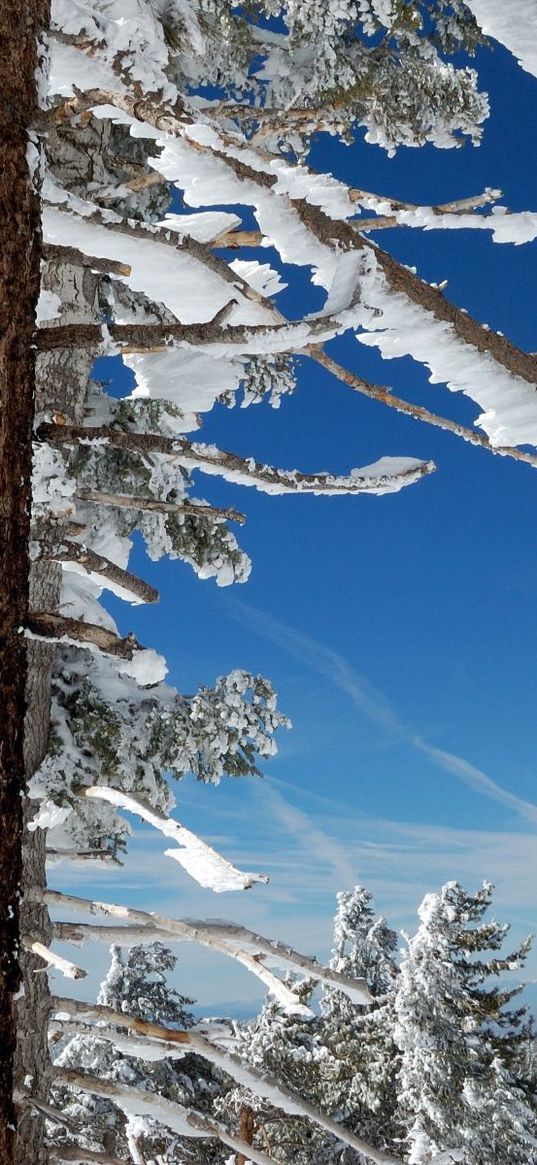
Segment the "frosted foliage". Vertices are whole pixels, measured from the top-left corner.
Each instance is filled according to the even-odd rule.
[[[461,1150],[468,1165],[492,1165],[499,1160],[527,1162],[530,1143],[536,1132],[536,1118],[527,1105],[509,1068],[512,1050],[525,1021],[524,1010],[510,1011],[507,1005],[518,990],[489,986],[489,978],[519,965],[529,948],[527,943],[509,957],[487,953],[501,950],[507,928],[494,922],[481,921],[491,902],[492,887],[488,884],[472,896],[454,882],[446,884],[439,894],[427,894],[419,910],[421,924],[415,937],[407,940],[407,949],[401,967],[396,1003],[395,1038],[402,1054],[399,1078],[399,1115],[407,1137],[410,1162],[420,1165],[440,1151]]]
[[[114,854],[125,845],[126,826],[111,805],[76,797],[78,786],[107,785],[140,798],[159,813],[167,813],[174,801],[163,772],[180,779],[190,774],[205,782],[217,783],[223,775],[238,776],[258,773],[256,757],[267,758],[275,753],[274,732],[289,722],[277,709],[275,693],[267,679],[237,670],[218,680],[214,688],[203,688],[189,699],[162,683],[144,689],[127,675],[118,673],[117,665],[107,656],[97,660],[84,650],[64,648],[57,653],[53,687],[52,725],[49,752],[30,784],[31,796],[70,809],[69,815],[49,830],[49,845],[87,850]]]
[[[186,470],[179,467],[173,455],[154,453],[150,454],[107,446],[81,446],[73,463],[73,471],[80,486],[113,494],[178,505],[185,501],[199,506],[199,515],[178,510],[161,512],[149,511],[135,507],[122,509],[115,519],[119,533],[127,538],[136,528],[143,534],[149,557],[155,561],[165,556],[188,563],[201,579],[214,578],[219,586],[246,581],[252,566],[247,555],[241,550],[233,533],[222,518],[203,513],[204,501],[190,497],[191,480]],[[157,400],[136,400],[128,398],[113,410],[107,401],[108,423],[124,431],[136,431],[141,429],[165,436],[174,436],[181,431],[182,411],[170,402]],[[84,510],[97,535],[102,521],[102,507],[87,505]],[[91,404],[95,411],[102,409],[102,402],[95,391]]]
[[[101,985],[98,1002],[118,1011],[122,1011],[144,1020],[169,1026],[190,1027],[193,1022],[193,1017],[186,1007],[194,1001],[180,994],[168,984],[167,976],[176,967],[177,959],[169,949],[158,941],[149,945],[131,947],[124,956],[120,947],[116,945],[111,946],[111,963],[106,976]]]

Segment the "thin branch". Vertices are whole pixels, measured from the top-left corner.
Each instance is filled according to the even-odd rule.
[[[53,967],[58,970],[67,978],[77,980],[87,976],[87,971],[74,963],[53,951],[42,943],[27,935],[22,935],[21,940],[23,947],[27,950],[32,952],[40,958],[49,966]]]
[[[206,473],[219,475],[243,485],[252,485],[263,492],[283,494],[307,492],[329,495],[335,494],[380,493],[399,489],[434,471],[435,467],[432,462],[411,462],[407,467],[392,473],[384,466],[377,472],[373,464],[363,470],[355,469],[346,477],[323,473],[307,474],[294,470],[288,471],[266,466],[214,447],[189,442],[183,438],[174,438],[153,434],[130,432],[102,427],[95,428],[45,423],[38,428],[36,438],[58,444],[86,443],[107,441],[112,446],[129,449],[143,453],[158,452],[175,456],[179,464],[199,469]]]
[[[54,1122],[60,1124],[68,1129],[72,1132],[82,1131],[83,1127],[82,1122],[69,1118],[59,1110],[42,1100],[34,1097],[23,1090],[17,1091],[16,1089],[14,1096],[17,1104],[26,1107],[30,1107],[46,1116]]]
[[[314,346],[305,353],[341,381],[357,392],[424,423],[450,432],[467,442],[485,449],[491,453],[525,462],[537,468],[537,454],[533,454],[511,446],[494,446],[484,434],[445,417],[435,414],[423,407],[408,402],[394,395],[389,388],[372,384],[341,366],[320,347]]]
[[[232,508],[215,507],[204,503],[198,504],[184,500],[180,502],[171,502],[164,500],[131,495],[124,495],[112,494],[88,488],[79,488],[77,494],[78,498],[83,501],[87,501],[106,506],[147,511],[178,513],[185,513],[200,519],[214,518],[234,521],[242,525],[246,522],[246,516]]]
[[[320,964],[314,959],[301,953],[286,943],[268,938],[235,923],[189,919],[177,920],[129,907],[95,901],[53,890],[42,890],[36,887],[30,894],[33,899],[54,907],[58,906],[90,913],[95,916],[103,915],[142,925],[148,942],[161,937],[159,931],[175,936],[178,941],[194,941],[240,961],[245,952],[259,956],[248,967],[254,974],[258,974],[260,956],[267,963],[302,971],[309,977],[342,991],[353,1001],[362,1005],[372,1002],[372,998],[364,979],[353,979]],[[140,934],[140,926],[122,928],[70,923],[53,924],[53,934],[68,941],[84,942],[86,938],[107,942],[113,941],[130,943],[131,932],[135,942],[146,941]],[[298,1011],[305,1011],[297,996]]]
[[[85,863],[89,862],[96,863],[100,862],[107,865],[121,867],[121,863],[111,851],[95,849],[83,850],[77,850],[53,848],[46,847],[46,854],[47,860],[51,859],[51,864],[64,860],[76,863]]]
[[[259,883],[266,884],[269,880],[266,875],[239,870],[197,836],[180,823],[159,813],[134,796],[125,794],[120,790],[104,786],[80,787],[75,791],[80,798],[101,800],[135,814],[172,840],[178,843],[180,849],[166,850],[166,855],[175,858],[183,867],[189,875],[201,885],[217,892],[236,890],[246,890]]]
[[[67,563],[74,562],[82,566],[88,574],[96,573],[105,580],[125,591],[137,601],[147,603],[156,603],[159,599],[159,593],[157,589],[131,572],[121,568],[110,560],[81,544],[66,540],[60,548],[51,552],[48,556],[54,561]]]
[[[400,1161],[387,1153],[377,1150],[344,1126],[318,1110],[293,1090],[282,1086],[275,1077],[246,1063],[236,1054],[223,1050],[211,1041],[195,1032],[178,1030],[144,1020],[102,1005],[87,1004],[82,1001],[55,997],[52,1006],[59,1011],[74,1015],[86,1015],[102,1024],[107,1023],[107,1027],[100,1026],[95,1029],[99,1037],[113,1042],[116,1034],[112,1025],[119,1026],[143,1036],[151,1036],[169,1043],[189,1046],[195,1053],[229,1076],[241,1086],[252,1090],[260,1097],[268,1100],[289,1115],[305,1117],[318,1127],[379,1165],[400,1165]]]
[[[140,645],[131,633],[124,640],[105,627],[70,618],[51,612],[33,612],[27,617],[26,626],[30,634],[39,638],[70,642],[80,645],[97,648],[104,653],[131,661],[136,651],[141,650]]]

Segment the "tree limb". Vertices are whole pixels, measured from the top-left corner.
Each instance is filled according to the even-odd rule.
[[[140,645],[132,634],[123,639],[107,628],[49,612],[32,612],[28,617],[26,623],[27,629],[33,634],[41,638],[74,641],[77,645],[94,646],[103,652],[124,659],[131,660],[136,651],[140,649]]]
[[[45,423],[39,427],[36,437],[57,444],[100,442],[105,441],[114,446],[144,453],[157,452],[174,456],[180,464],[211,474],[219,475],[243,485],[252,485],[263,492],[284,494],[306,492],[329,495],[333,494],[376,493],[396,490],[434,471],[433,462],[412,462],[408,467],[392,472],[375,472],[374,464],[362,470],[353,470],[349,476],[338,476],[324,473],[306,474],[296,470],[288,471],[266,466],[214,447],[189,442],[185,439],[99,427],[95,428]]]
[[[159,599],[159,591],[149,583],[139,578],[131,572],[121,568],[110,560],[81,544],[66,540],[61,547],[47,555],[56,562],[74,562],[81,565],[88,574],[95,573],[130,594],[137,601],[148,603],[156,603]]]
[[[77,495],[80,500],[107,506],[148,511],[178,513],[185,513],[201,519],[214,518],[235,521],[241,525],[246,522],[246,516],[232,508],[215,507],[204,503],[198,504],[185,500],[178,502],[171,502],[159,499],[132,495],[124,495],[112,494],[88,488],[78,488]]]
[[[109,943],[115,941],[127,945],[162,937],[160,932],[175,936],[178,941],[194,941],[242,962],[242,954],[254,954],[258,957],[250,962],[249,968],[254,974],[258,973],[261,957],[265,962],[304,972],[307,976],[343,992],[353,1001],[361,1005],[372,1002],[372,998],[364,979],[353,979],[319,963],[314,959],[301,953],[285,943],[264,936],[235,923],[189,919],[175,920],[164,916],[110,903],[98,902],[53,890],[36,888],[32,893],[34,899],[55,907],[61,906],[89,913],[95,916],[107,916],[147,927],[142,936],[139,925],[123,928],[70,923],[53,924],[53,935],[66,941],[81,942],[90,939]],[[303,1013],[304,1009],[297,997],[297,1010]]]
[[[48,261],[56,261],[89,268],[94,271],[126,277],[131,274],[131,267],[115,260],[88,255],[74,247],[66,245],[48,243],[43,245],[43,258]]]
[[[281,1086],[275,1077],[248,1064],[235,1054],[221,1049],[213,1042],[195,1032],[178,1030],[149,1022],[102,1005],[87,1004],[81,1001],[55,997],[52,1005],[59,1011],[88,1016],[101,1023],[107,1023],[107,1027],[98,1026],[95,1030],[99,1037],[114,1042],[115,1031],[111,1025],[123,1027],[142,1036],[149,1036],[169,1043],[189,1046],[192,1050],[243,1087],[250,1089],[260,1097],[266,1099],[289,1115],[305,1117],[318,1127],[379,1165],[401,1165],[400,1160],[381,1150],[377,1150],[344,1126],[318,1110],[295,1091]]]
[[[32,952],[40,958],[48,965],[53,967],[60,971],[65,977],[77,980],[87,976],[87,971],[61,956],[42,943],[32,938],[32,936],[22,935],[21,940],[23,947]]]

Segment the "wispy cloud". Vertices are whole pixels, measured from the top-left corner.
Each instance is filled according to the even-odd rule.
[[[416,748],[427,755],[439,767],[461,779],[465,783],[478,792],[511,808],[523,817],[537,824],[537,805],[518,797],[502,787],[481,770],[464,759],[447,751],[439,749],[428,744],[417,736],[413,742]]]
[[[297,839],[303,850],[318,863],[325,862],[334,872],[338,887],[352,886],[356,879],[356,869],[346,855],[345,848],[340,842],[333,839],[307,814],[289,802],[272,784],[264,783],[256,787],[257,794],[261,799],[277,821],[281,823],[291,836]]]
[[[537,824],[537,805],[520,798],[505,789],[484,772],[460,756],[428,744],[400,717],[392,702],[363,675],[354,669],[342,655],[290,627],[283,622],[244,602],[233,599],[228,601],[232,617],[245,623],[281,647],[289,654],[311,669],[323,676],[336,688],[349,697],[356,708],[365,716],[392,737],[404,742],[420,753],[427,755],[435,766],[451,774],[482,795],[503,804],[525,819]]]

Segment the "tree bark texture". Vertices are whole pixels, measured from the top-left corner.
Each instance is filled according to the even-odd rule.
[[[13,1101],[13,1081],[16,1029],[13,998],[21,982],[18,954],[19,924],[19,894],[22,870],[23,796],[25,785],[24,737],[25,695],[27,667],[25,642],[19,631],[26,619],[29,597],[29,560],[28,551],[31,491],[31,439],[35,393],[35,311],[39,290],[41,244],[39,199],[28,161],[29,131],[38,110],[36,74],[38,66],[38,38],[49,21],[48,0],[0,0],[0,203],[2,234],[0,257],[0,516],[2,529],[0,543],[0,702],[2,709],[0,737],[0,1162],[9,1165],[14,1160],[16,1119]]]

